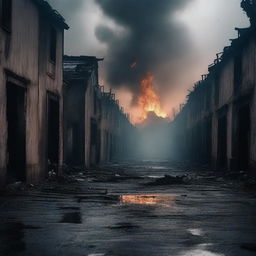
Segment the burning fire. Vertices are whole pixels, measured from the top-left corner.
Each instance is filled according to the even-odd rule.
[[[160,101],[160,97],[158,96],[154,90],[154,77],[152,74],[148,74],[146,78],[141,81],[141,91],[139,99],[139,108],[141,112],[141,115],[139,119],[138,123],[143,122],[148,116],[148,112],[153,112],[159,117],[163,118],[167,118],[168,116],[166,112],[162,109]]]

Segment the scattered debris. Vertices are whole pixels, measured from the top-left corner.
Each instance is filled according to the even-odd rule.
[[[55,178],[57,176],[55,171],[53,170],[52,170],[48,172],[48,178],[51,179]]]
[[[76,196],[78,203],[80,203],[84,200],[86,200],[86,202],[90,201],[91,202],[100,202],[111,203],[115,203],[119,201],[119,196],[117,195],[106,195],[105,193],[103,194],[94,194],[80,195]]]
[[[24,185],[21,181],[20,181],[7,185],[7,190],[14,190],[12,191],[17,190],[22,190],[22,189]]]
[[[59,207],[60,210],[70,210],[79,211],[80,209],[80,207],[75,207],[69,206],[71,207]]]

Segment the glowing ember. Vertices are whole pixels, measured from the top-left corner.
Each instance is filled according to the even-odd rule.
[[[167,118],[168,116],[166,112],[162,109],[160,101],[160,97],[158,96],[154,90],[154,76],[150,74],[148,74],[148,75],[145,79],[141,81],[141,94],[139,98],[139,106],[141,113],[141,115],[138,122],[139,123],[143,122],[148,116],[148,112],[153,112],[159,117],[163,118]]]

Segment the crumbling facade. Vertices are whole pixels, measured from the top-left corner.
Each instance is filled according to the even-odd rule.
[[[63,39],[64,30],[69,28],[63,18],[43,0],[0,0],[0,115],[0,177],[1,183],[20,181],[35,182],[47,175],[48,167],[58,171],[57,166],[62,165],[62,146],[63,142],[62,129],[62,107],[63,101],[62,97],[63,77],[62,71]]]
[[[172,148],[173,156],[196,162],[210,163],[218,169],[247,171],[256,175],[256,97],[256,25],[255,21],[256,13],[256,2],[253,0],[244,0],[241,5],[247,13],[251,22],[251,27],[242,29],[236,28],[239,37],[233,40],[230,46],[224,48],[223,52],[218,54],[216,59],[213,64],[209,66],[209,74],[202,76],[202,80],[197,83],[189,94],[186,103],[180,113],[171,125],[172,135]]]
[[[123,155],[127,154],[129,143],[124,140],[128,137],[124,135],[129,131],[134,128],[130,123],[127,116],[119,106],[118,102],[112,92],[104,92],[104,87],[99,85],[98,76],[98,62],[103,60],[95,57],[87,56],[64,56],[64,77],[65,81],[64,100],[64,161],[68,166],[87,167],[94,166],[103,163],[109,162],[121,157]]]

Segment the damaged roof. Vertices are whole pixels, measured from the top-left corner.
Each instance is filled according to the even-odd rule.
[[[231,58],[235,56],[240,53],[240,52],[244,47],[249,42],[250,38],[254,37],[255,39],[256,32],[256,28],[255,27],[251,27],[247,28],[242,28],[244,29],[236,28],[236,29],[238,32],[238,38],[230,40],[232,45],[224,47],[224,49],[222,55],[222,56],[215,60],[213,64],[209,66],[209,69],[208,69],[210,73],[221,67],[222,67],[223,64]]]
[[[53,9],[49,3],[45,0],[32,0],[39,8],[41,12],[42,12],[50,19],[54,21],[54,23],[58,24],[60,26],[64,29],[68,30],[69,28],[69,27],[66,23],[64,18],[55,10]]]
[[[64,79],[70,81],[68,80],[81,79],[87,79],[91,74],[93,70],[98,69],[98,62],[103,60],[104,59],[99,59],[93,56],[64,56],[63,61]]]

